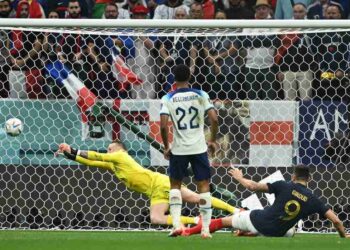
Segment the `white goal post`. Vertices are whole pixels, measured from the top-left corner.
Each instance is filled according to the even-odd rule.
[[[274,196],[249,193],[227,175],[227,169],[232,166],[242,167],[246,175],[257,181],[291,180],[292,166],[300,163],[310,165],[314,175],[309,187],[338,213],[346,228],[350,229],[350,198],[349,117],[349,104],[350,20],[178,20],[36,19],[0,19],[0,127],[11,117],[20,118],[24,124],[24,132],[17,137],[11,137],[0,129],[0,228],[52,229],[147,229],[164,227],[151,225],[149,219],[149,198],[130,191],[112,174],[98,169],[88,168],[54,155],[59,143],[66,142],[78,148],[105,152],[109,143],[117,138],[125,142],[129,152],[140,164],[157,172],[166,173],[168,162],[163,159],[160,146],[159,118],[160,98],[173,88],[172,68],[179,63],[189,64],[193,74],[191,86],[207,91],[218,112],[220,123],[218,154],[211,161],[213,169],[212,194],[233,205],[256,208],[273,203]],[[330,224],[316,215],[299,224],[300,230],[315,232],[334,232]],[[183,214],[193,216],[198,213],[194,206],[187,204]],[[187,180],[190,189],[196,189],[191,180]],[[215,211],[215,216],[224,216],[223,212]]]

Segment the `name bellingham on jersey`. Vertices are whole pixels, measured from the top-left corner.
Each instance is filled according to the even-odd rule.
[[[214,108],[213,104],[210,101],[208,94],[204,91],[190,88],[180,88],[163,96],[160,114],[164,114],[169,115],[173,122],[174,126],[174,139],[171,151],[173,155],[190,155],[203,153],[207,151],[207,146],[204,133],[204,120],[206,112],[210,109]]]

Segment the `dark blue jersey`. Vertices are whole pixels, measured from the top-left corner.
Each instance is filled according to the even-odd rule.
[[[273,205],[262,210],[252,210],[250,217],[252,223],[258,232],[266,236],[282,236],[300,220],[306,218],[310,215],[317,213],[323,217],[329,208],[314,195],[312,193],[308,188],[301,184],[290,182],[278,181],[268,185],[269,193],[275,194],[275,200]]]

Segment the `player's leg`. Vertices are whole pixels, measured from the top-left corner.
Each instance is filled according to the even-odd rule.
[[[169,236],[176,236],[181,234],[182,229],[181,218],[182,200],[181,191],[182,179],[187,175],[188,158],[187,156],[183,156],[171,155],[170,158],[169,165],[170,187],[169,196],[170,214],[172,218],[173,229]]]
[[[209,229],[211,233],[221,229],[224,228],[233,228],[237,229],[257,235],[260,233],[255,229],[255,228],[251,222],[250,217],[250,211],[242,211],[242,212],[235,214],[235,215],[222,218],[216,219],[211,220],[210,226]],[[187,236],[194,234],[197,234],[201,232],[201,226],[199,223],[198,225],[189,229],[184,230],[182,234],[182,235]]]
[[[186,202],[190,203],[199,204],[200,197],[199,194],[185,187],[182,187],[181,189],[181,193],[183,201]],[[235,212],[236,208],[225,202],[217,198],[213,197],[211,197],[212,207],[218,209],[225,211],[226,211],[232,214]]]
[[[232,227],[232,216],[228,216],[230,217],[226,217],[217,219],[212,219],[209,226],[209,232],[212,233],[223,228],[228,227]],[[202,224],[201,222],[196,225],[196,226],[183,230],[182,234],[180,235],[185,236],[190,236],[190,235],[202,233]]]
[[[153,186],[152,194],[150,198],[150,214],[151,224],[173,225],[173,221],[172,216],[166,214],[169,209],[169,192],[170,186],[169,181],[169,177],[163,175],[159,175],[155,180]],[[194,217],[180,216],[180,220],[182,224],[197,224],[198,220],[198,217]]]
[[[169,205],[167,200],[166,203],[161,203],[153,205],[151,205],[150,210],[150,219],[152,224],[157,225],[173,225],[173,220],[171,215],[166,215],[166,213],[169,209]],[[196,224],[197,221],[198,223],[198,218],[194,217],[180,216],[180,223],[183,224]]]
[[[202,231],[201,233],[203,238],[210,238],[209,227],[212,214],[212,206],[210,190],[209,183],[211,175],[210,171],[210,167],[207,152],[201,154],[195,155],[191,155],[191,163],[192,169],[194,173],[194,177],[197,182],[197,186],[199,193],[200,200],[199,201],[199,209],[202,219]]]

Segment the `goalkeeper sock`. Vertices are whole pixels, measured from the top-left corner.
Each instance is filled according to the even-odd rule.
[[[193,217],[181,216],[180,218],[180,222],[185,225],[190,224],[197,224],[196,220],[198,221],[197,217]],[[173,220],[171,215],[167,216],[167,225],[173,225]]]
[[[173,227],[176,228],[176,229],[181,227],[181,221],[180,221],[182,205],[182,200],[181,191],[178,189],[171,189],[169,193],[169,197],[170,213],[171,217],[172,215],[173,223]]]
[[[199,194],[200,198],[199,206],[199,210],[202,217],[202,231],[207,232],[209,232],[209,227],[211,219],[212,214],[211,201],[211,196],[209,192],[205,192],[207,193],[201,193]]]
[[[226,211],[230,213],[230,214],[234,214],[234,213],[236,209],[236,208],[221,200],[217,198],[213,197],[211,197],[212,207],[218,209]]]

